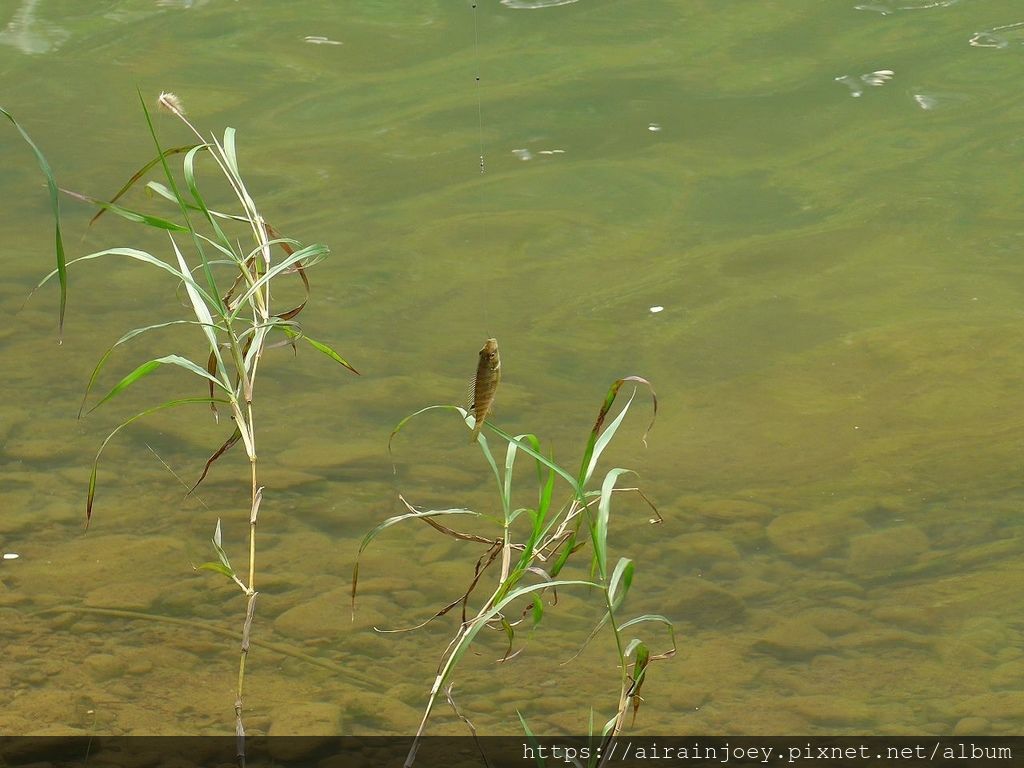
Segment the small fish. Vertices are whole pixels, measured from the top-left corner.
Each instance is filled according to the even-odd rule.
[[[497,341],[493,338],[488,338],[479,353],[479,360],[471,392],[471,400],[469,409],[475,418],[475,424],[471,438],[471,442],[475,442],[486,418],[491,411],[495,394],[501,377],[501,365]]]

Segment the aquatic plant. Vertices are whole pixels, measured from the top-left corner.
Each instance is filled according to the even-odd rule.
[[[636,493],[653,511],[652,524],[663,521],[654,506],[638,487],[619,487],[619,480],[632,471],[621,468],[608,469],[598,484],[593,482],[600,456],[616,434],[636,396],[638,384],[649,389],[656,415],[657,403],[651,384],[641,377],[631,376],[616,380],[608,390],[586,444],[578,470],[574,474],[543,453],[539,439],[533,434],[510,435],[486,419],[483,426],[506,444],[504,462],[499,464],[483,431],[478,431],[473,411],[450,405],[429,406],[403,419],[393,431],[388,446],[409,421],[432,410],[454,410],[468,425],[495,479],[502,513],[494,539],[454,529],[449,522],[461,516],[483,518],[481,514],[465,508],[421,510],[399,496],[407,511],[384,520],[366,534],[359,547],[359,557],[379,534],[395,525],[409,521],[422,521],[444,536],[485,546],[474,567],[474,576],[464,591],[413,630],[461,606],[462,617],[441,659],[406,765],[412,765],[427,722],[442,693],[475,737],[475,728],[456,706],[451,691],[455,669],[483,629],[504,633],[508,644],[501,662],[509,661],[523,649],[514,650],[518,627],[537,627],[548,611],[544,598],[561,588],[586,587],[603,603],[603,615],[576,655],[607,625],[613,637],[618,661],[619,695],[614,714],[601,729],[602,743],[606,744],[624,729],[630,707],[635,717],[650,662],[671,657],[676,651],[673,624],[664,616],[648,613],[624,621],[619,614],[632,584],[635,567],[634,560],[625,556],[610,564],[609,531],[613,496],[618,493]],[[514,473],[520,454],[532,459],[536,470],[537,500],[533,506],[513,508]],[[647,642],[629,635],[642,624],[663,624],[671,644],[665,652],[652,654]],[[559,578],[564,568],[588,543],[590,547],[589,578]],[[499,568],[490,594],[472,607],[473,597],[489,568],[496,563]],[[620,410],[609,420],[615,400],[624,384],[634,384],[634,390]],[[556,480],[568,487],[564,503],[554,503]],[[352,605],[354,613],[360,563],[357,556],[353,577]],[[528,738],[534,737],[523,714],[517,713]]]
[[[176,95],[161,93],[157,104],[185,124],[199,143],[171,148],[162,147],[150,112],[140,94],[145,119],[157,153],[108,201],[64,190],[68,195],[99,207],[93,222],[106,211],[167,234],[169,259],[130,247],[109,248],[67,261],[61,236],[58,188],[43,154],[9,112],[1,110],[32,148],[46,178],[56,225],[56,268],[40,282],[40,286],[56,276],[60,284],[60,325],[63,329],[68,266],[104,257],[123,257],[146,264],[172,277],[175,291],[184,286],[192,316],[129,330],[103,353],[90,376],[79,416],[114,349],[145,333],[174,325],[193,326],[203,337],[209,358],[200,362],[174,353],[144,362],[126,375],[88,410],[97,409],[163,366],[174,366],[190,372],[202,380],[206,393],[163,401],[124,420],[103,441],[92,464],[86,502],[86,527],[93,515],[100,458],[109,441],[126,426],[151,413],[194,403],[208,405],[217,419],[219,405],[229,410],[233,429],[222,445],[210,456],[192,492],[206,476],[212,464],[240,441],[249,460],[250,505],[246,512],[248,527],[247,567],[239,574],[230,562],[222,540],[221,522],[218,518],[211,541],[217,559],[195,567],[220,573],[239,588],[246,601],[234,711],[240,761],[244,763],[243,695],[246,664],[256,600],[256,527],[264,490],[259,481],[254,401],[258,371],[263,354],[272,345],[305,343],[357,374],[354,368],[331,347],[306,335],[295,319],[305,308],[309,293],[307,269],[327,256],[328,248],[320,243],[306,246],[276,233],[259,211],[240,174],[233,127],[225,129],[222,141],[214,136],[207,139],[190,123]],[[197,164],[204,156],[212,159],[239,206],[238,212],[224,212],[208,207],[197,181]],[[117,202],[155,168],[163,180],[150,180],[144,186],[178,208],[174,220],[127,208]],[[299,304],[282,309],[275,307],[272,285],[288,276],[300,280],[306,292]],[[180,179],[171,169],[169,160],[183,155]],[[190,244],[188,259],[178,240]],[[247,248],[239,244],[240,235],[249,241]],[[271,345],[272,333],[282,337]]]

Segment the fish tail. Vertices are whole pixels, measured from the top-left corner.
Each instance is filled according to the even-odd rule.
[[[475,422],[471,435],[470,444],[475,443],[482,428],[485,417],[479,417],[474,414]]]

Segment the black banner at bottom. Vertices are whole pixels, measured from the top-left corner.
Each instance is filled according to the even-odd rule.
[[[248,737],[244,742],[244,762],[240,760],[235,737],[117,737],[96,735],[60,737],[0,737],[0,768],[164,768],[229,768],[243,765],[247,768],[380,768],[412,765],[421,768],[546,768],[579,767],[664,768],[690,766],[809,768],[934,766],[1024,766],[1024,737],[874,737],[698,737],[694,736],[636,737],[621,736],[611,741],[581,737],[426,737],[417,742],[411,737]]]

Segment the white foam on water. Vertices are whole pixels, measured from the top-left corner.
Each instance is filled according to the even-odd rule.
[[[566,5],[577,2],[579,0],[501,0],[502,4],[513,9],[520,9],[529,10]]]

